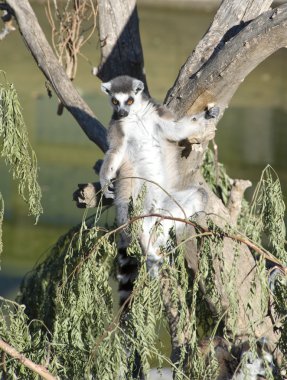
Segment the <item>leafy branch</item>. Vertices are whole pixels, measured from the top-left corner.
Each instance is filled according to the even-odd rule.
[[[0,350],[4,351],[6,353],[13,358],[17,360],[23,365],[28,368],[35,373],[41,376],[43,379],[48,380],[57,380],[57,378],[55,377],[43,366],[35,363],[26,357],[18,351],[13,347],[0,338]]]

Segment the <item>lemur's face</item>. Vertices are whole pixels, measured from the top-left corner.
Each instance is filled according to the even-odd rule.
[[[142,92],[144,88],[144,84],[139,80],[132,78],[128,76],[121,76],[115,78],[109,82],[105,83],[102,83],[101,87],[102,91],[108,94],[110,98],[111,104],[118,117],[121,118],[127,117],[130,114],[138,112],[141,106],[142,96]]]
[[[137,94],[132,93],[128,93],[128,94],[120,92],[121,93],[117,93],[111,94],[110,100],[113,108],[114,110],[120,118],[123,118],[127,116],[132,112],[136,110],[136,107],[138,102],[138,98]]]

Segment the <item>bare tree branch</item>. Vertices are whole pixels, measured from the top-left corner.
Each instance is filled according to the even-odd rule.
[[[277,50],[287,45],[287,5],[285,4],[277,8],[267,11],[252,21],[238,34],[219,48],[218,52],[214,54],[210,58],[195,75],[189,76],[182,87],[175,89],[169,97],[167,104],[170,108],[181,116],[182,115],[196,112],[209,102],[216,102],[223,109],[227,106],[234,93],[247,75],[260,63]]]
[[[62,3],[59,7],[56,0],[53,3],[54,12],[52,12],[50,1],[47,2],[46,15],[51,26],[52,42],[53,49],[57,56],[59,61],[64,68],[70,80],[74,80],[75,79],[78,67],[78,57],[82,48],[91,38],[96,28],[97,8],[94,7],[93,0],[83,0],[80,2],[75,1],[67,3],[64,7]]]
[[[32,54],[40,69],[51,84],[61,102],[71,113],[77,121],[82,129],[88,137],[104,151],[107,149],[106,136],[106,130],[100,122],[96,118],[92,111],[82,98],[78,93],[58,61],[49,44],[40,26],[33,10],[27,0],[18,1],[16,0],[6,0],[7,3],[13,10],[22,35],[26,43],[28,48]]]
[[[227,0],[223,1],[216,14],[211,25],[206,33],[182,67],[173,87],[169,90],[164,103],[170,103],[170,100],[175,97],[182,87],[184,87],[192,75],[196,73],[207,61],[225,42],[229,40],[242,30],[246,25],[250,21],[262,13],[268,10],[273,1],[274,0],[253,0],[255,1],[244,0],[239,2],[236,0]]]

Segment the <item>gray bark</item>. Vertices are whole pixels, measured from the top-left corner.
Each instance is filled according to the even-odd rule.
[[[181,69],[173,87],[169,91],[165,100],[176,113],[177,110],[172,101],[189,80],[190,77],[200,70],[211,56],[216,54],[225,42],[229,40],[241,31],[245,27],[248,22],[252,20],[260,14],[268,10],[273,0],[256,0],[252,1],[246,0],[241,1],[233,0],[226,0],[223,1],[216,14],[212,23],[207,32],[198,44]]]
[[[238,33],[233,38],[226,41],[222,40],[217,49],[219,50],[211,56],[194,74],[182,80],[180,85],[176,84],[171,91],[166,103],[170,108],[180,116],[197,112],[208,102],[214,102],[220,106],[223,111],[227,107],[233,95],[248,74],[260,63],[277,50],[286,46],[287,34],[286,28],[287,22],[287,3],[277,8],[267,11],[249,23]],[[188,70],[189,64],[184,69]]]

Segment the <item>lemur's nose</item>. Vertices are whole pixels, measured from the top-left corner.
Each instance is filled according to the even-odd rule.
[[[120,109],[118,114],[119,114],[120,117],[124,117],[128,116],[128,111],[124,110],[125,109]]]

